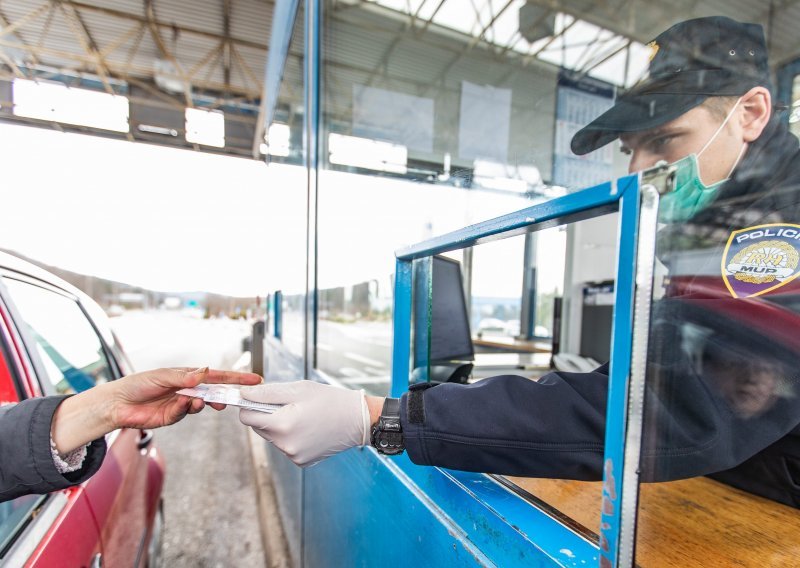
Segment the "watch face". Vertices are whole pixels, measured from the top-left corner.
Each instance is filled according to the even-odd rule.
[[[380,453],[387,455],[396,455],[401,453],[405,450],[402,432],[394,429],[389,430],[383,429],[387,424],[382,417],[373,427],[371,433],[371,445]],[[396,426],[399,427],[399,421],[397,421]]]

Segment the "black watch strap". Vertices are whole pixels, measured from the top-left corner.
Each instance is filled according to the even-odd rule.
[[[371,433],[371,444],[380,453],[388,455],[396,455],[402,453],[405,449],[400,418],[400,399],[387,397],[384,402],[381,414],[375,425],[373,425]]]
[[[381,417],[394,418],[396,417],[399,422],[400,412],[400,398],[390,398],[388,397],[384,399],[384,403],[381,414]]]

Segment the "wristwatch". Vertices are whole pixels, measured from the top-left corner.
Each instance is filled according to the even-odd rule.
[[[400,399],[386,397],[381,414],[376,424],[372,426],[370,442],[372,446],[380,453],[387,455],[396,455],[402,453],[405,449],[401,424],[400,421]]]

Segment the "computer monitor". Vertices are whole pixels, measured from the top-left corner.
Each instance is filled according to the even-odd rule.
[[[446,363],[473,361],[474,353],[460,262],[445,257],[434,256],[432,262],[432,291],[430,321],[430,344],[429,361],[431,365]],[[422,362],[425,346],[422,342],[429,336],[423,327],[428,325],[425,302],[415,300],[415,330],[414,353],[415,366],[419,366]]]

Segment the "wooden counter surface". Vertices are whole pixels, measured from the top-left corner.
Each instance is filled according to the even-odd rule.
[[[749,494],[707,478],[701,477],[666,483],[641,484],[637,534],[637,566],[658,568],[665,566],[719,568],[735,566],[752,567],[800,567],[800,510]],[[507,477],[510,481],[578,523],[596,535],[600,521],[601,483]]]

